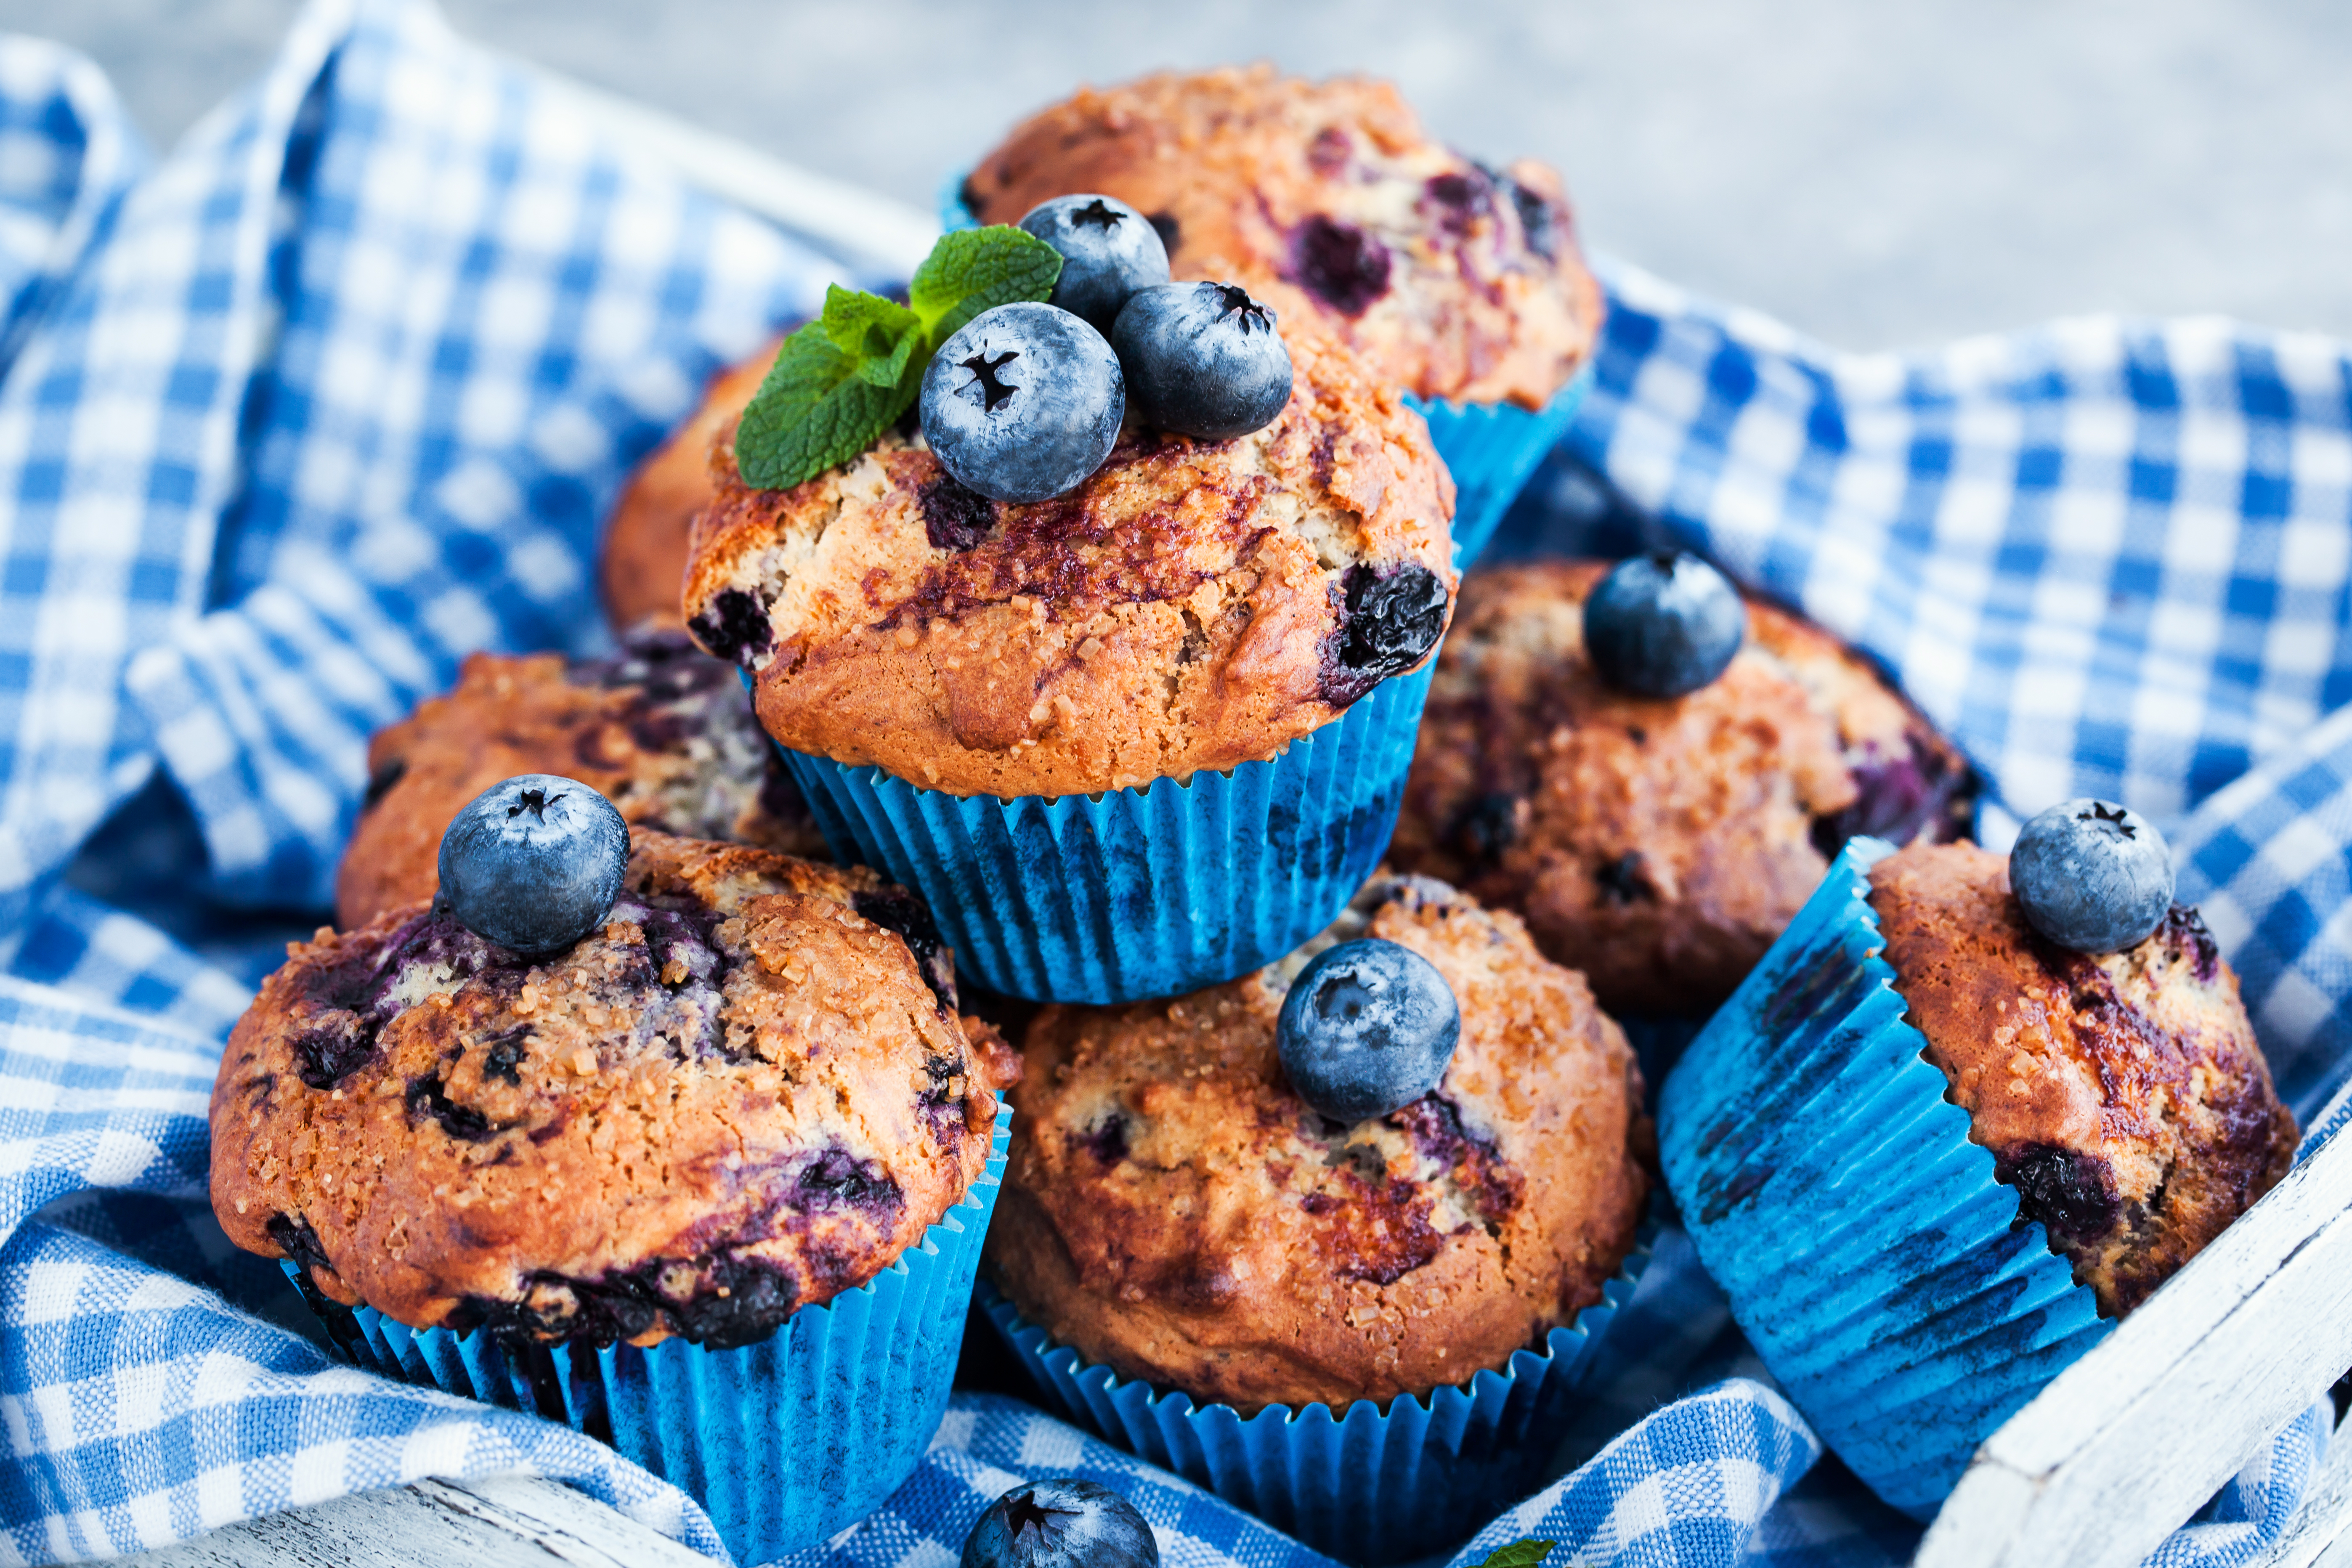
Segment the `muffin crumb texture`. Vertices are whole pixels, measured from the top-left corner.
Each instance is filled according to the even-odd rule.
[[[951,965],[919,903],[865,869],[822,867],[755,848],[681,839],[638,828],[624,890],[604,928],[557,956],[530,963],[418,904],[386,911],[362,930],[296,945],[232,1035],[212,1100],[214,1208],[237,1246],[297,1260],[323,1296],[419,1327],[486,1328],[533,1341],[649,1343],[673,1334],[721,1348],[762,1338],[796,1310],[864,1283],[920,1237],[985,1168],[1001,1089],[1018,1075],[1018,1058],[983,1025],[956,1016]]]
[[[1632,1012],[1704,1014],[1729,994],[1811,894],[1843,841],[1857,834],[1944,840],[1966,832],[1975,784],[1965,759],[1860,656],[1793,615],[1751,599],[1747,641],[1720,679],[1684,697],[1654,700],[1617,692],[1600,679],[1583,650],[1583,601],[1608,569],[1604,563],[1543,561],[1478,572],[1468,577],[1432,687],[1390,860],[1458,884],[1486,902],[1519,911],[1546,953],[1585,973],[1604,1006]]]
[[[1909,1016],[1950,1085],[1948,1098],[1969,1111],[1972,1139],[1994,1153],[1998,1179],[2018,1190],[2023,1217],[2040,1222],[2107,1316],[2127,1313],[2286,1174],[2298,1140],[2294,1118],[2277,1099],[2231,972],[2195,910],[2177,904],[2157,931],[2135,949],[2099,957],[2061,950],[2030,931],[2010,889],[2005,858],[1969,845],[1912,846],[1873,868],[1871,898]]]
[[[1589,357],[1602,311],[1600,286],[1581,262],[1558,174],[1532,161],[1490,167],[1432,141],[1392,85],[1358,77],[1310,83],[1260,67],[1153,75],[1116,88],[1085,90],[1026,121],[971,172],[961,194],[980,223],[1015,223],[1039,201],[1089,191],[1121,199],[1149,216],[1167,245],[1173,277],[1239,282],[1276,309],[1286,336],[1308,330],[1337,337],[1389,379],[1423,397],[1541,406]]]
[[[788,490],[756,490],[738,478],[727,432],[713,452],[717,500],[698,525],[685,607],[701,646],[755,672],[760,721],[785,747],[853,765],[872,763],[909,783],[957,795],[1055,795],[1121,788],[1264,758],[1332,720],[1379,679],[1399,673],[1365,650],[1394,647],[1350,619],[1391,605],[1450,605],[1452,487],[1421,419],[1341,352],[1293,341],[1294,395],[1272,426],[1234,440],[1202,441],[1127,426],[1105,464],[1074,490],[1042,503],[1001,504],[957,484],[916,436],[890,433],[859,458]],[[1412,573],[1427,595],[1367,592]],[[1422,630],[1433,645],[1444,610]]]
[[[1130,1376],[1244,1410],[1418,1394],[1497,1367],[1596,1300],[1630,1250],[1647,1184],[1640,1079],[1621,1031],[1597,1009],[1579,975],[1542,960],[1511,916],[1489,913],[1444,886],[1416,879],[1381,886],[1367,932],[1407,945],[1444,973],[1462,1005],[1461,1042],[1440,1088],[1395,1113],[1350,1125],[1318,1116],[1282,1080],[1276,1046],[1284,965],[1191,995],[1113,1008],[1048,1006],[1029,1027],[1012,1162],[988,1245],[992,1274],[1024,1313],[1086,1356]]]
[[[465,661],[457,685],[374,736],[369,750],[371,783],[337,878],[337,916],[343,930],[357,930],[387,910],[433,898],[440,838],[451,818],[482,791],[517,773],[545,773],[576,779],[613,800],[626,822],[682,837],[740,841],[808,858],[827,858],[826,847],[803,800],[761,731],[734,668],[703,655],[677,626],[646,626],[622,636],[617,652],[601,658],[475,654]]]

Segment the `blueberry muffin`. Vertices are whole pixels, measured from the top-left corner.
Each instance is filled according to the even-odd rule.
[[[679,595],[689,555],[694,518],[709,503],[713,492],[709,472],[709,449],[719,429],[734,419],[756,392],[775,357],[775,343],[715,377],[699,406],[636,469],[623,490],[607,522],[600,566],[602,594],[611,625],[618,633],[648,623],[681,625]]]
[[[866,1281],[920,1237],[985,1167],[1000,1090],[1017,1077],[1018,1060],[981,1024],[957,1017],[951,963],[919,902],[864,869],[818,866],[753,847],[682,839],[637,828],[622,893],[602,929],[553,957],[527,962],[422,904],[387,910],[361,930],[295,945],[232,1035],[212,1098],[212,1203],[229,1237],[244,1249],[299,1261],[316,1291],[418,1327],[489,1328],[530,1341],[652,1343],[672,1334],[721,1348],[762,1338],[793,1312]]]
[[[1279,964],[1192,995],[1106,1008],[1050,1005],[1028,1027],[1011,1161],[987,1254],[992,1277],[1023,1313],[1092,1362],[1242,1411],[1424,1394],[1499,1366],[1595,1301],[1631,1248],[1647,1185],[1641,1079],[1621,1031],[1597,1007],[1580,975],[1542,959],[1518,922],[1426,879],[1376,879],[1340,928]],[[1287,984],[1310,952],[1340,937],[1366,934],[1401,944],[1436,966],[1460,1003],[1459,1041],[1438,1088],[1386,1116],[1349,1124],[1314,1112],[1279,1068],[1277,1022]]]
[[[1854,834],[1945,841],[1966,832],[1975,784],[1964,758],[1859,655],[1792,614],[1750,600],[1746,641],[1719,679],[1680,698],[1631,697],[1600,679],[1583,648],[1583,602],[1608,568],[1598,562],[1538,562],[1481,572],[1468,580],[1432,688],[1391,858],[1395,866],[1455,881],[1483,900],[1518,911],[1545,952],[1582,968],[1604,1006],[1635,1013],[1706,1014],[1728,994],[1811,894],[1839,847]]]
[[[478,654],[466,660],[457,687],[374,736],[369,751],[370,786],[337,878],[337,919],[345,931],[366,925],[383,910],[432,899],[442,832],[459,808],[499,780],[526,773],[575,777],[610,797],[630,823],[687,837],[744,841],[809,858],[825,858],[825,846],[793,782],[760,729],[735,668],[701,654],[677,628],[648,626],[624,637],[616,655],[596,659]]]
[[[1969,1112],[1972,1139],[1994,1153],[1999,1180],[2017,1189],[2024,1216],[2040,1222],[2107,1316],[2127,1313],[2288,1173],[2298,1140],[2293,1117],[2278,1100],[2230,970],[2194,909],[2175,904],[2151,936],[2124,951],[2097,956],[2062,948],[2034,933],[2011,891],[2008,858],[1971,846],[1913,844],[1872,868],[1870,898],[1910,1021],[1927,1039],[1927,1056],[1950,1082],[1949,1098]]]
[[[918,433],[890,432],[860,458],[787,490],[756,489],[740,480],[729,432],[712,448],[718,497],[698,525],[684,609],[701,646],[755,672],[759,718],[782,745],[958,795],[1052,796],[1111,790],[1264,758],[1332,720],[1384,678],[1418,667],[1441,636],[1455,578],[1450,562],[1451,485],[1420,420],[1341,349],[1293,339],[1294,393],[1273,424],[1242,437],[1208,442],[1127,425],[1103,466],[1068,493],[1028,505],[992,501],[947,475]]]
[[[1027,121],[977,165],[961,188],[966,207],[982,224],[1016,222],[1041,200],[1090,191],[1118,198],[1150,216],[1164,240],[1174,278],[1234,280],[1276,307],[1289,335],[1311,328],[1341,340],[1385,378],[1423,398],[1541,407],[1590,357],[1602,312],[1600,287],[1581,261],[1558,175],[1529,161],[1494,170],[1433,142],[1391,85],[1356,77],[1313,84],[1259,67],[1154,75],[1114,89],[1086,90]]]

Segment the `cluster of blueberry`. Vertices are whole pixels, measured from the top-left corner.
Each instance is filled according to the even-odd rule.
[[[1049,300],[1004,304],[979,314],[941,344],[922,378],[919,415],[925,439],[939,462],[961,484],[1001,502],[1034,502],[1065,493],[1084,481],[1109,455],[1130,402],[1140,420],[1155,428],[1202,439],[1230,439],[1263,427],[1277,416],[1289,400],[1294,369],[1271,312],[1238,287],[1216,282],[1171,282],[1165,247],[1149,221],[1127,205],[1101,195],[1075,194],[1044,203],[1024,216],[1018,226],[1056,250],[1064,261]]]

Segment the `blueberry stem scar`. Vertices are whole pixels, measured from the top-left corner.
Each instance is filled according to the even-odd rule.
[[[1003,384],[997,378],[997,373],[1003,365],[1019,357],[1017,351],[1006,351],[992,359],[982,351],[962,361],[962,367],[973,373],[982,391],[984,412],[992,413],[1004,402],[1010,399],[1018,389]]]

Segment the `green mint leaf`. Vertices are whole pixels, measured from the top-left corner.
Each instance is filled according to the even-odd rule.
[[[1014,226],[1000,225],[945,234],[916,271],[909,285],[909,307],[923,321],[931,351],[980,313],[1007,302],[1049,300],[1063,263],[1060,255],[1043,241]]]
[[[739,471],[746,483],[761,489],[787,489],[860,456],[899,416],[919,383],[919,376],[902,376],[904,384],[877,385],[861,373],[862,358],[843,351],[823,321],[804,326],[786,340],[765,379],[740,417],[735,439]]]
[[[1538,1568],[1556,1542],[1530,1538],[1509,1543],[1498,1548],[1486,1559],[1480,1568]]]
[[[762,489],[788,489],[864,453],[915,401],[930,358],[946,338],[983,311],[1003,303],[1049,299],[1062,259],[1051,247],[1017,228],[998,226],[944,236],[913,277],[908,305],[835,286],[829,288],[821,318],[790,336],[737,425],[738,469],[745,483]]]
[[[895,389],[904,379],[908,363],[923,345],[924,329],[921,319],[908,307],[871,294],[845,289],[836,285],[829,287],[821,321],[827,336],[840,352],[852,359],[856,375],[872,385]]]

